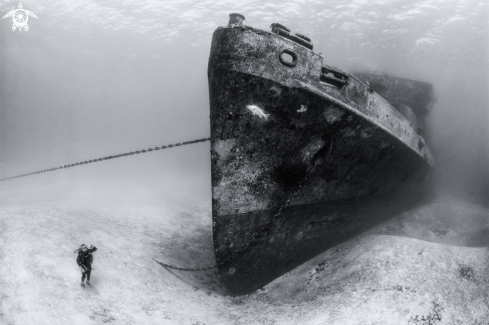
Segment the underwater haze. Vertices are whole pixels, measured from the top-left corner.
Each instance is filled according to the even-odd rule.
[[[489,1],[485,0],[318,0],[276,1],[184,0],[176,1],[28,0],[21,4],[39,18],[28,17],[29,31],[12,30],[12,16],[0,21],[0,262],[0,324],[238,324],[423,324],[420,316],[432,317],[431,324],[489,324],[489,305],[487,301],[489,262],[487,255],[489,227]],[[328,251],[269,284],[260,292],[241,298],[227,297],[216,270],[201,274],[181,273],[160,267],[153,258],[183,267],[201,267],[215,264],[212,238],[210,141],[70,167],[19,178],[10,177],[88,160],[210,137],[207,68],[213,31],[228,24],[230,12],[245,15],[245,25],[269,31],[271,23],[279,23],[312,39],[315,53],[322,53],[323,63],[352,73],[374,71],[433,84],[436,100],[428,117],[427,143],[435,158],[433,181],[436,204],[405,213],[366,235]],[[71,252],[82,243],[98,246],[93,276],[95,291],[80,294],[78,269]],[[367,276],[355,282],[346,273],[377,263],[382,271],[375,273],[375,284],[387,289],[383,295],[361,290],[372,287]],[[19,2],[1,1],[0,16],[18,8]],[[399,291],[413,296],[404,302],[388,296]],[[340,271],[323,266],[325,259],[344,266]],[[355,287],[347,300],[343,290]],[[440,314],[451,322],[432,320]],[[425,281],[428,294],[422,295]],[[400,273],[413,275],[407,280]]]
[[[322,53],[325,63],[351,72],[374,70],[402,77],[430,82],[434,85],[437,101],[430,114],[429,145],[436,158],[435,178],[440,191],[485,204],[489,199],[488,189],[489,61],[489,5],[486,1],[404,0],[362,1],[249,1],[245,3],[229,1],[38,1],[23,2],[24,7],[37,15],[39,19],[29,18],[29,32],[11,31],[12,18],[1,20],[0,43],[1,82],[0,105],[0,179],[76,162],[162,145],[209,137],[209,104],[206,72],[212,34],[216,27],[227,24],[229,12],[239,12],[246,16],[245,24],[267,30],[271,23],[278,22],[311,38],[317,53]],[[87,186],[93,182],[132,184],[150,193],[190,181],[196,193],[210,192],[209,142],[105,162],[1,183],[2,188],[15,187],[53,186],[58,189],[80,181]],[[0,6],[2,14],[16,8],[18,3],[4,1]]]

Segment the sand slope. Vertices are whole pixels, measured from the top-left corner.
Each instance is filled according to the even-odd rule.
[[[215,270],[197,273],[168,270],[155,263],[152,258],[185,267],[200,267],[214,263],[209,206],[205,204],[189,206],[167,204],[159,205],[100,204],[95,202],[43,203],[2,207],[0,213],[0,323],[9,324],[258,324],[489,324],[489,255],[487,234],[489,213],[482,207],[444,200],[404,213],[374,229],[327,251],[271,283],[261,290],[247,296],[233,297],[226,295]],[[80,274],[76,265],[73,252],[81,243],[97,245],[92,278],[94,290],[84,291],[79,286]]]

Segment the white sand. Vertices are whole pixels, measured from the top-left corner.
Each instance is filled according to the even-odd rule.
[[[489,212],[481,207],[451,202],[439,202],[402,215],[362,235],[325,252],[249,296],[235,297],[226,295],[215,270],[197,273],[167,270],[154,262],[152,258],[184,267],[197,267],[215,264],[212,243],[210,204],[187,206],[180,204],[108,204],[81,201],[66,203],[51,202],[4,206],[0,211],[0,324],[186,324],[193,325],[236,324],[454,324],[489,324],[489,249],[471,244],[470,236],[477,237],[477,230],[488,226]],[[80,275],[73,252],[82,243],[95,245],[99,250],[95,253],[92,277],[93,290],[80,289]],[[454,222],[464,217],[464,222]]]

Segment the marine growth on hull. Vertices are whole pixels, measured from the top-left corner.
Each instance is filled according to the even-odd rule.
[[[230,292],[239,294],[253,291],[317,254],[391,217],[395,211],[419,201],[425,190],[426,178],[433,164],[433,158],[423,138],[425,126],[424,119],[432,102],[432,88],[430,84],[370,72],[353,75],[325,64],[321,56],[313,52],[313,45],[310,39],[279,24],[272,24],[271,33],[243,25],[244,16],[232,13],[228,26],[218,28],[213,35],[208,71],[211,117],[212,197],[214,243],[217,262],[224,283]]]

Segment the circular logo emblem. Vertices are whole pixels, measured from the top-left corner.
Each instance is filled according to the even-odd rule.
[[[25,31],[29,31],[29,27],[27,23],[28,21],[29,16],[34,18],[38,18],[35,14],[28,10],[23,9],[23,5],[19,2],[18,8],[11,11],[2,17],[2,19],[12,16],[13,20],[12,30],[14,31],[18,28],[20,33],[23,28]]]

